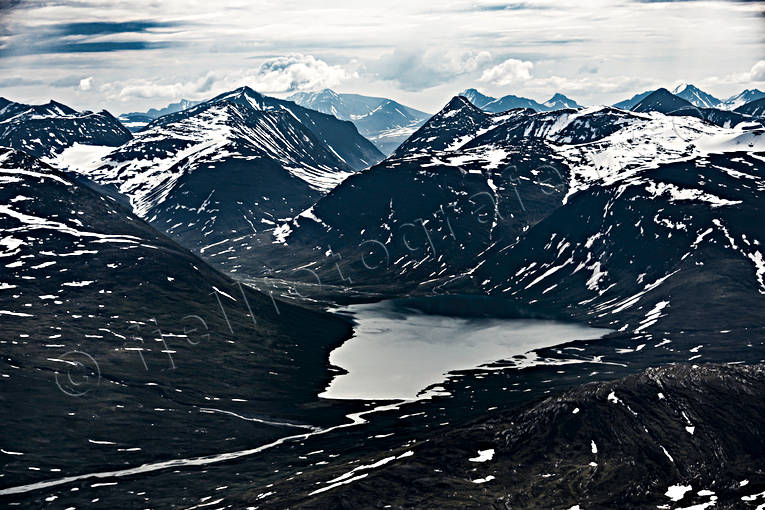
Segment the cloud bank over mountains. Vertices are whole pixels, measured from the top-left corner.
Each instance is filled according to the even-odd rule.
[[[0,10],[0,65],[3,69],[3,95],[30,102],[46,101],[53,95],[78,107],[105,105],[117,112],[159,105],[182,98],[203,99],[244,84],[273,95],[328,88],[396,98],[427,111],[434,110],[456,91],[478,85],[489,93],[546,97],[556,91],[574,94],[585,104],[606,103],[651,87],[672,85],[677,80],[693,82],[722,97],[746,87],[765,87],[765,42],[762,38],[763,2],[637,2],[626,0],[606,4],[595,0],[565,5],[547,0],[512,3],[457,0],[443,4],[405,1],[348,3],[332,0],[319,7],[302,0],[245,2],[226,0],[214,5],[200,1],[139,2],[91,0],[65,1],[28,3],[6,2]]]

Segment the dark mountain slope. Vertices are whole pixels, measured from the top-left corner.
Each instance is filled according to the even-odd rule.
[[[765,97],[745,104],[733,110],[737,113],[748,115],[755,117],[765,117]]]
[[[440,111],[432,117],[392,154],[390,158],[395,159],[407,154],[413,155],[422,152],[441,151],[455,145],[461,145],[460,141],[472,138],[487,122],[491,116],[471,103],[465,97],[456,96]]]
[[[355,466],[339,465],[318,468],[295,479],[270,486],[264,498],[264,487],[237,497],[241,505],[256,504],[261,508],[515,508],[534,509],[691,508],[745,509],[758,507],[765,484],[765,442],[760,425],[765,416],[765,404],[759,396],[765,389],[764,366],[678,365],[656,368],[612,382],[590,383],[542,400],[519,411],[504,412],[425,437],[406,446],[362,459]],[[735,416],[735,427],[729,420]]]
[[[711,155],[704,159],[667,164],[612,186],[594,188],[571,197],[567,203],[533,228],[510,247],[499,245],[491,248],[485,255],[485,261],[469,276],[490,294],[511,296],[547,311],[563,310],[580,320],[638,332],[660,332],[740,330],[761,327],[761,308],[764,295],[762,253],[759,243],[765,232],[753,219],[762,214],[761,190],[765,188],[763,167],[755,155],[733,154],[729,155]],[[707,313],[710,308],[717,310],[715,314]]]
[[[570,123],[553,128],[555,121],[537,121],[537,115],[527,110],[518,110],[499,115],[485,113],[458,96],[430,120],[389,158],[382,163],[345,181],[307,211],[276,231],[275,244],[259,248],[257,261],[278,269],[301,267],[314,269],[325,283],[346,285],[345,271],[337,272],[336,263],[354,274],[348,276],[356,288],[375,282],[395,283],[403,290],[426,281],[433,281],[468,270],[477,256],[494,243],[512,239],[558,208],[567,190],[567,170],[555,161],[554,152],[543,142],[544,136],[580,139],[599,135],[599,118],[608,119],[611,112],[597,112],[579,117],[567,112]],[[251,265],[242,271],[249,275],[257,274],[257,265]],[[539,133],[539,138],[523,136],[527,129]]]
[[[0,158],[0,259],[4,269],[0,282],[0,314],[2,337],[0,412],[4,417],[0,495],[9,487],[91,472],[254,447],[305,428],[339,420],[339,416],[316,405],[316,395],[330,379],[325,367],[328,351],[350,333],[346,322],[279,302],[230,280],[120,206],[23,153],[2,148]]]
[[[760,327],[763,285],[760,241],[765,235],[755,218],[762,213],[763,167],[763,129],[741,130],[714,127],[693,117],[632,113],[608,107],[541,113],[520,110],[493,115],[481,112],[462,98],[456,98],[407,141],[390,159],[342,183],[305,213],[278,229],[272,246],[258,249],[259,259],[244,272],[254,276],[260,263],[288,280],[299,266],[310,281],[320,280],[326,290],[335,285],[384,296],[392,295],[394,288],[418,295],[433,293],[484,294],[508,299],[535,316],[567,318],[636,333],[653,335],[694,329],[710,335],[718,331]],[[680,133],[694,133],[695,143],[678,142]],[[722,311],[710,317],[702,311],[711,304]]]
[[[693,104],[682,98],[673,94],[664,88],[659,88],[651,93],[630,109],[636,112],[648,112],[655,111],[667,114],[681,110],[689,109],[693,109]]]

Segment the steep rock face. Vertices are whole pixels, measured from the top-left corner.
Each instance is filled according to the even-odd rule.
[[[24,153],[0,148],[0,292],[3,354],[1,364],[3,387],[0,410],[4,418],[3,449],[20,454],[3,456],[3,488],[122,466],[245,448],[258,441],[266,442],[321,421],[308,407],[329,377],[325,367],[327,352],[350,333],[349,325],[341,320],[285,304],[232,281],[116,203]],[[234,421],[227,412],[256,417],[262,421]]]
[[[761,503],[765,447],[760,424],[765,416],[765,405],[759,396],[765,389],[764,366],[679,365],[656,368],[612,382],[586,384],[543,400],[518,411],[481,418],[468,425],[448,428],[399,448],[361,459],[356,464],[319,467],[292,480],[271,485],[264,498],[262,488],[238,496],[242,504],[257,502],[261,508],[427,508],[612,508],[690,508],[754,508]]]
[[[130,132],[106,110],[97,113],[89,112],[78,112],[67,106],[53,101],[43,105],[27,105],[0,98],[0,145],[24,151],[36,157],[53,158],[64,150],[76,144],[118,147],[132,138]]]
[[[672,92],[679,97],[688,101],[696,107],[705,108],[719,108],[723,107],[722,101],[713,96],[690,84],[686,84],[676,87]]]

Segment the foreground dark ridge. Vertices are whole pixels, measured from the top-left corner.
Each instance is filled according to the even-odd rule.
[[[380,453],[354,463],[325,467],[268,488],[260,487],[240,496],[241,505],[257,504],[258,508],[329,508],[340,509],[383,508],[609,509],[618,508],[708,508],[725,509],[754,508],[762,502],[765,485],[765,439],[761,425],[765,417],[765,365],[683,365],[655,368],[611,382],[586,384],[533,404],[519,412],[506,412],[423,440],[406,447]]]
[[[329,411],[315,398],[331,377],[326,363],[328,352],[350,334],[350,325],[341,319],[278,302],[224,276],[119,205],[22,152],[0,148],[0,255],[4,269],[0,283],[0,414],[3,418],[3,432],[0,438],[0,494],[8,488],[101,471],[138,466],[142,464],[253,448],[295,433],[339,421],[345,413]],[[23,494],[13,501],[32,505]]]

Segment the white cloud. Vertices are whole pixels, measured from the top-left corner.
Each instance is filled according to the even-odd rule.
[[[573,78],[554,76],[533,79],[526,84],[530,87],[540,89],[546,89],[552,92],[560,91],[566,93],[578,93],[582,92],[602,94],[625,93],[632,91],[642,91],[667,85],[652,79],[630,76],[591,76],[585,75],[581,77]]]
[[[383,80],[397,83],[403,90],[412,91],[419,91],[452,81],[459,76],[474,72],[482,68],[490,62],[492,58],[491,52],[485,51],[459,50],[437,50],[397,47],[393,52],[382,56],[378,61],[370,65],[369,69],[377,76]]]
[[[533,66],[532,62],[515,59],[510,58],[499,64],[484,71],[479,81],[496,85],[503,86],[526,81],[531,79]]]
[[[253,73],[243,77],[247,84],[260,91],[270,93],[290,92],[304,90],[314,90],[333,87],[352,76],[344,67],[330,65],[324,61],[316,58],[311,55],[293,54],[267,60]]]
[[[474,72],[481,69],[491,62],[492,56],[490,52],[486,51],[475,52],[471,51],[446,52],[443,58],[445,68],[450,71],[458,74]]]
[[[765,81],[765,60],[761,60],[754,64],[749,73],[751,81]]]
[[[206,99],[215,94],[247,85],[262,93],[270,94],[309,90],[314,90],[333,87],[356,74],[340,66],[333,66],[311,55],[293,54],[265,60],[253,70],[242,70],[222,74],[210,72],[193,80],[170,82],[159,80],[136,79],[128,82],[114,82],[103,85],[101,89],[109,98],[124,101],[157,98],[177,100],[182,98],[191,99]]]
[[[108,98],[123,101],[139,98],[143,99],[160,98],[179,99],[183,98],[196,99],[202,94],[209,95],[219,77],[210,72],[196,79],[183,82],[166,83],[144,79],[136,79],[125,82],[113,82],[102,85],[100,89]]]
[[[761,83],[765,82],[765,60],[759,60],[747,71],[733,73],[722,76],[711,76],[698,81],[698,85],[702,87],[714,87],[719,90],[724,88],[730,91],[732,86],[739,89],[762,86]]]
[[[91,89],[93,80],[93,77],[86,77],[88,78],[84,78],[79,81],[79,89],[83,91],[87,91]]]
[[[552,0],[525,0],[514,2],[495,0],[452,0],[434,3],[393,0],[387,2],[328,0],[319,3],[302,0],[219,1],[179,0],[93,1],[30,2],[28,7],[8,13],[1,43],[19,48],[25,40],[35,41],[43,27],[65,27],[69,23],[135,21],[137,11],[146,22],[171,22],[168,27],[136,32],[65,36],[56,47],[67,48],[86,43],[92,48],[130,43],[146,47],[142,50],[27,55],[23,57],[6,50],[0,60],[7,75],[30,77],[46,83],[13,88],[14,98],[25,102],[46,101],[51,97],[89,109],[102,108],[140,110],[182,97],[202,99],[246,83],[272,94],[289,87],[310,88],[330,85],[339,90],[397,98],[426,111],[437,111],[457,90],[481,85],[493,94],[548,94],[555,84],[534,84],[541,77],[565,77],[560,87],[576,86],[585,101],[599,102],[622,99],[594,93],[578,78],[587,74],[596,88],[600,77],[628,75],[653,80],[665,86],[680,78],[699,85],[712,73],[709,92],[721,97],[754,87],[763,88],[762,2],[734,2],[715,0],[700,2],[609,2],[556,2]],[[484,71],[509,57],[534,63],[533,68],[514,72],[487,71],[486,77],[501,83],[531,74],[529,78],[505,86],[479,81]],[[285,68],[260,69],[259,63],[292,53],[315,56],[316,63],[288,57]],[[86,93],[79,89],[80,79],[96,76]],[[212,83],[205,92],[206,72],[213,70]],[[352,77],[338,82],[343,70]],[[101,93],[102,83],[112,84]],[[628,95],[642,90],[629,88]],[[52,89],[53,83],[68,82]]]

